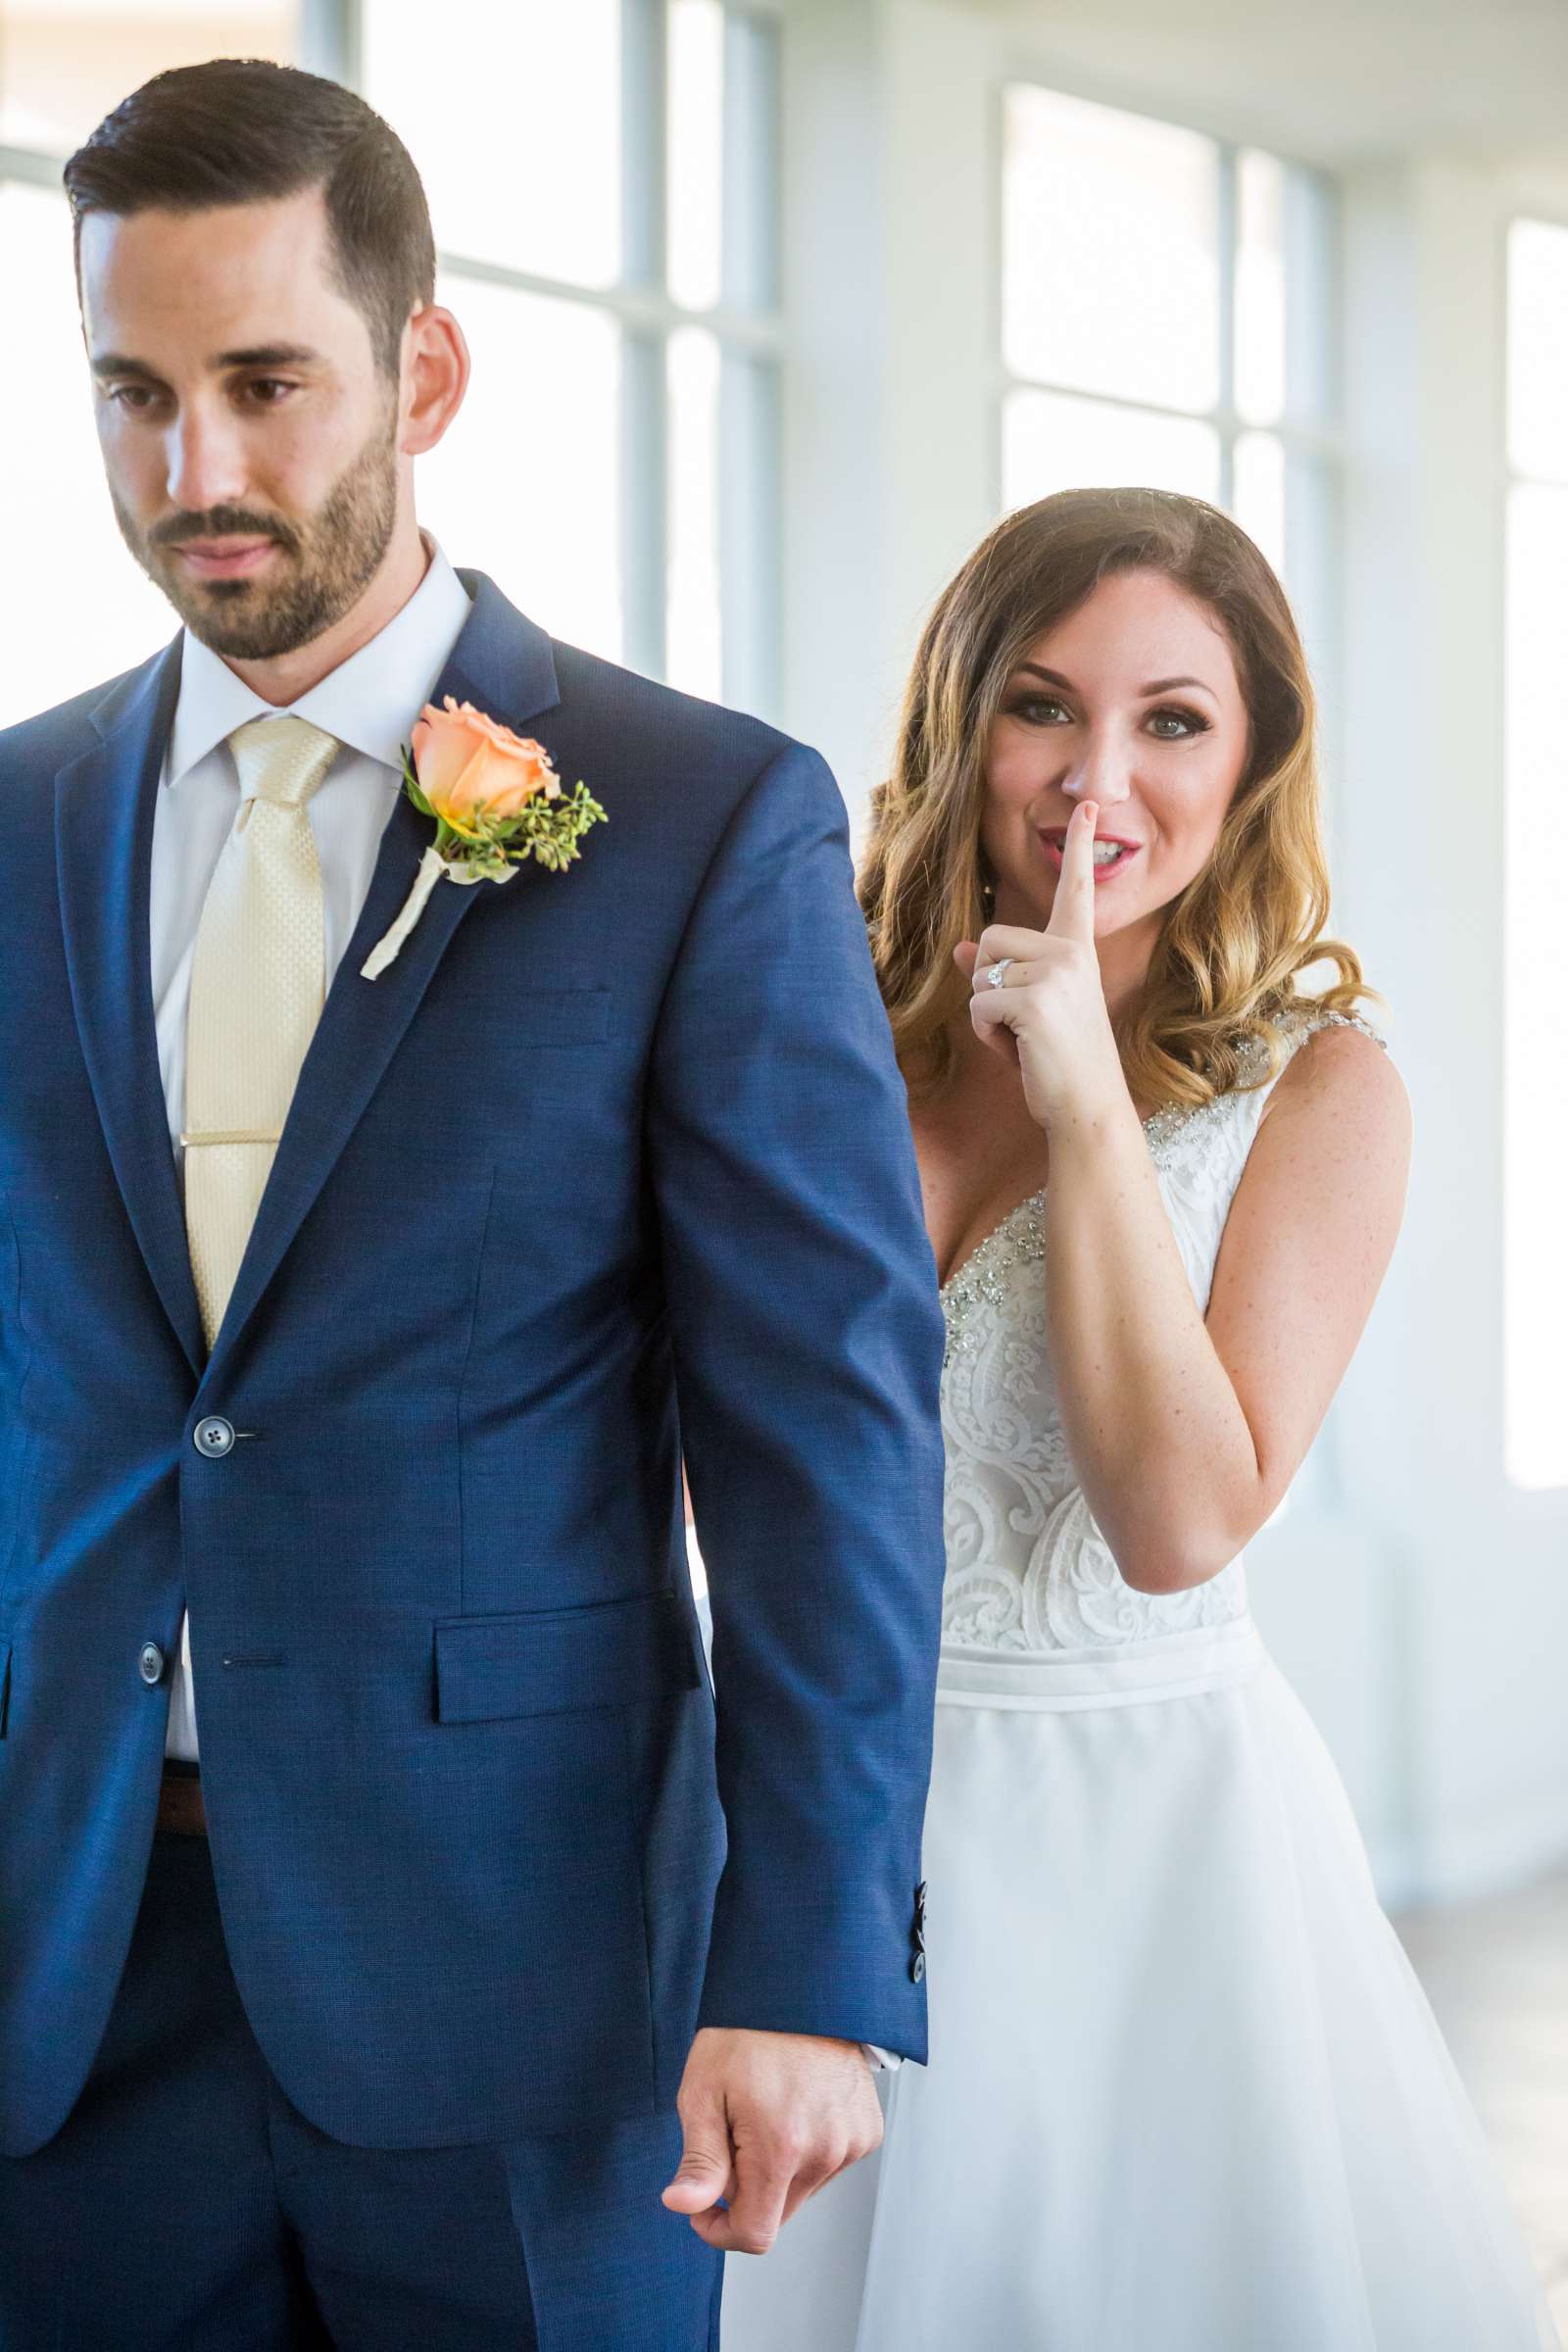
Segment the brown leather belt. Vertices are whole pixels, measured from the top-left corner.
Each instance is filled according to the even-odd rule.
[[[180,1772],[166,1763],[161,1788],[156,1826],[161,1831],[189,1836],[206,1836],[207,1821],[199,1774],[194,1771]]]

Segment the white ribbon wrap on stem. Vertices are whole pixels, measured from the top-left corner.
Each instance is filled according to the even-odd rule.
[[[487,879],[503,881],[511,879],[514,868],[500,876],[489,876],[464,863],[446,860],[434,846],[426,847],[408,898],[395,920],[361,967],[363,977],[373,980],[393,961],[423,909],[435,883],[444,875],[457,884],[467,885]]]

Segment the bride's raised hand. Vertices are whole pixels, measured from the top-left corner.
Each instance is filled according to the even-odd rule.
[[[954,957],[972,982],[970,1020],[981,1043],[1017,1060],[1029,1112],[1045,1130],[1127,1107],[1127,1092],[1103,993],[1095,941],[1095,891],[1093,850],[1098,808],[1088,801],[1075,809],[1064,841],[1062,865],[1048,925],[1042,933],[1004,924],[988,926],[976,943],[959,943]]]

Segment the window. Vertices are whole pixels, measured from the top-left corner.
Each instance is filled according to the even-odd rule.
[[[1191,130],[1024,84],[1004,93],[1002,504],[1009,509],[1067,486],[1145,484],[1198,495],[1231,510],[1289,580],[1309,643],[1327,638],[1327,545],[1335,492],[1331,187],[1319,175],[1255,150],[1231,148]]]
[[[437,293],[462,321],[475,364],[465,414],[418,468],[420,514],[456,561],[482,567],[553,632],[686,688],[766,712],[776,708],[779,627],[776,27],[713,0],[444,0],[441,40],[400,0],[278,0],[143,11],[121,0],[0,0],[0,260],[31,324],[25,362],[0,389],[0,434],[36,457],[6,485],[6,541],[24,552],[0,590],[0,724],[141,659],[172,630],[171,612],[122,549],[103,484],[76,321],[60,163],[111,106],[160,67],[220,54],[272,55],[353,81],[405,137],[426,182],[440,259]]]
[[[1568,1225],[1562,1209],[1562,1168],[1568,1146],[1568,1107],[1560,1085],[1562,998],[1568,979],[1559,880],[1568,855],[1568,757],[1561,716],[1563,616],[1568,611],[1568,226],[1522,219],[1509,231],[1507,265],[1506,744],[1505,773],[1504,1168],[1505,1442],[1507,1474],[1522,1488],[1568,1487],[1568,1421],[1562,1366],[1562,1331],[1568,1315]]]

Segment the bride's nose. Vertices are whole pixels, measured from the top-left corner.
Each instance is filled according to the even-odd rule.
[[[1075,803],[1093,799],[1102,807],[1124,803],[1132,791],[1132,758],[1129,746],[1111,739],[1098,736],[1085,745],[1082,757],[1062,780],[1062,792]]]

